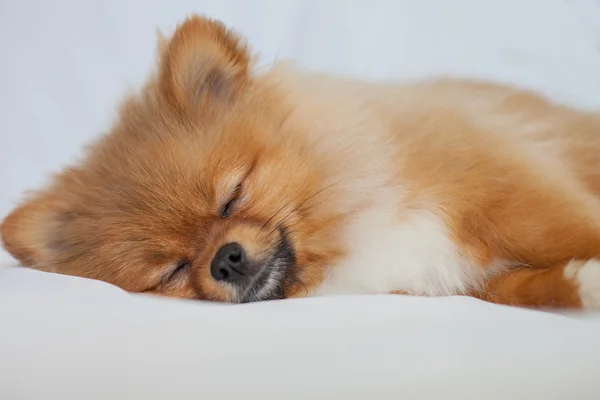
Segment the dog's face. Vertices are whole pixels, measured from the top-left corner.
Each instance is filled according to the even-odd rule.
[[[158,73],[139,94],[126,101],[113,131],[94,145],[82,163],[61,173],[48,188],[37,193],[8,216],[2,224],[2,237],[6,249],[24,264],[40,269],[104,280],[135,292],[147,292],[178,297],[237,302],[254,301],[302,295],[321,279],[325,268],[343,254],[336,233],[345,216],[336,207],[336,191],[324,172],[326,166],[314,153],[301,131],[308,127],[288,123],[291,106],[272,79],[251,76],[249,54],[238,38],[219,23],[194,16],[179,27],[170,41],[161,44]]]

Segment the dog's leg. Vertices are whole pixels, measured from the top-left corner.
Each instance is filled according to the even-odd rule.
[[[567,263],[560,264],[550,268],[538,269],[528,267],[512,270],[489,280],[486,284],[484,290],[471,294],[474,296],[490,302],[526,307],[541,308],[565,308],[588,309],[600,309],[600,259],[591,259],[586,261],[574,260]]]

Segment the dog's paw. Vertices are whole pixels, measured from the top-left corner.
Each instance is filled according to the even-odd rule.
[[[578,285],[580,298],[584,309],[600,309],[600,260],[596,259],[591,259],[586,261],[572,260],[565,268],[565,277],[572,280]]]

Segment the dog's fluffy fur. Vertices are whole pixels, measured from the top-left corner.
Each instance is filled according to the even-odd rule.
[[[181,297],[234,302],[341,293],[400,293],[429,296],[466,294],[496,302],[523,306],[591,308],[600,306],[600,221],[600,116],[553,104],[533,93],[488,83],[443,80],[401,85],[377,84],[302,72],[282,63],[260,73],[252,70],[253,59],[241,40],[219,22],[193,16],[180,25],[170,40],[160,40],[158,71],[139,93],[127,99],[111,132],[93,145],[83,162],[60,173],[47,188],[33,194],[6,218],[0,228],[5,248],[24,265],[43,270],[104,280],[130,291]],[[231,241],[241,244],[251,260],[261,260],[261,268],[270,270],[259,285],[245,291],[212,278],[209,266],[218,249]],[[288,254],[284,261],[277,253],[283,244]]]

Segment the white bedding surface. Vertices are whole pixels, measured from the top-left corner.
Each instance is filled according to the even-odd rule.
[[[0,398],[139,399],[237,398],[412,399],[597,399],[600,392],[600,315],[581,318],[497,306],[466,297],[432,299],[397,296],[339,297],[281,301],[247,305],[229,305],[174,301],[128,294],[105,283],[27,270],[0,268]]]
[[[10,267],[15,262],[0,251],[0,399],[160,399],[272,398],[543,399],[600,399],[600,315],[558,315],[493,305],[465,297],[426,299],[398,296],[331,297],[236,306],[166,300],[130,294],[101,282]],[[110,125],[117,101],[126,89],[142,82],[154,58],[156,25],[170,33],[175,23],[194,10],[218,17],[247,35],[266,63],[291,56],[307,67],[362,76],[371,79],[405,79],[447,74],[505,81],[540,90],[560,102],[600,110],[600,2],[596,0],[539,0],[481,1],[477,0],[321,1],[144,1],[6,0],[0,4],[0,215],[9,211],[23,190],[34,188],[80,153],[81,146]]]

